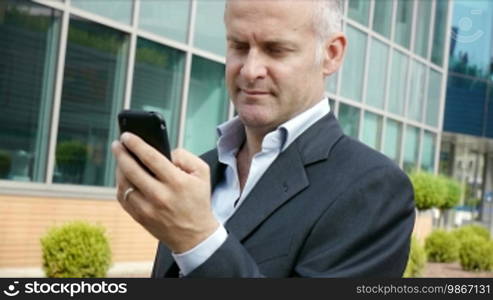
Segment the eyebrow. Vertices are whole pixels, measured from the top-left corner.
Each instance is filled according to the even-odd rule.
[[[269,40],[262,43],[271,46],[284,46],[293,47],[297,46],[293,42],[281,39],[272,39],[274,40]],[[246,42],[239,39],[235,37],[227,35],[227,41],[228,41],[241,44]]]

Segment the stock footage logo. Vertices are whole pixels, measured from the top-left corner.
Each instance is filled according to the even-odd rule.
[[[13,296],[17,296],[18,295],[20,291],[18,290],[16,290],[16,285],[20,282],[18,281],[14,281],[14,284],[10,284],[7,289],[3,291],[4,294],[11,297]]]
[[[482,37],[485,33],[480,29],[475,28],[475,21],[479,21],[478,20],[483,17],[483,10],[479,9],[472,9],[467,16],[463,16],[459,19],[457,25],[459,26],[454,26],[452,33],[452,38],[456,41],[460,43],[472,43],[476,41]]]

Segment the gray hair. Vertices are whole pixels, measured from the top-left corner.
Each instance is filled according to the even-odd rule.
[[[317,43],[315,55],[315,61],[318,65],[322,62],[324,45],[325,41],[334,34],[342,31],[342,0],[311,0],[316,2],[314,8],[313,25],[317,40]]]

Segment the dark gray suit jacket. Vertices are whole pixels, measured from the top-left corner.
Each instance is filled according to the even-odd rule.
[[[395,164],[382,154],[343,134],[334,115],[330,112],[296,139],[272,164],[225,226],[229,234],[227,240],[208,260],[193,271],[188,277],[400,277],[405,269],[409,251],[409,240],[414,224],[414,204],[412,187],[407,177]],[[178,268],[166,246],[159,244],[152,274],[154,278],[178,276]],[[213,186],[223,178],[225,166],[218,162],[217,150],[212,150],[201,157],[210,165]]]

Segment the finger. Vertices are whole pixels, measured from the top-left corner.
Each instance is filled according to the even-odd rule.
[[[133,186],[139,190],[147,196],[152,196],[155,191],[160,188],[160,184],[157,179],[153,177],[144,170],[139,165],[128,153],[120,142],[116,141],[112,143],[112,150],[116,158],[119,169],[122,177],[123,177],[128,181],[129,185]]]
[[[142,163],[149,168],[154,175],[161,181],[168,181],[177,176],[177,168],[162,154],[153,147],[148,144],[139,137],[138,136],[128,132],[122,133],[121,139],[123,143],[128,150],[135,154]]]
[[[173,163],[182,170],[188,174],[195,175],[199,177],[204,179],[208,179],[210,175],[209,165],[199,158],[199,157],[184,149],[175,149],[172,154]]]
[[[141,225],[145,225],[149,217],[149,215],[152,211],[151,205],[145,199],[145,195],[137,189],[127,195],[126,199],[121,198],[119,202],[123,209],[136,221]]]

